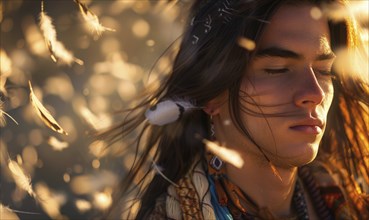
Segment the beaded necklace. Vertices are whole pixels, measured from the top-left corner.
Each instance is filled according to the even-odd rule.
[[[257,216],[267,219],[271,219],[275,217],[267,210],[260,210],[256,208],[257,206],[246,194],[241,191],[239,187],[234,184],[222,173],[220,171],[223,162],[218,157],[212,157],[209,161],[209,179],[212,202],[216,215],[220,219],[251,220],[258,219],[251,213],[261,213],[265,216]],[[307,203],[304,194],[303,184],[305,185],[306,189],[310,196],[316,212],[319,218],[320,219],[334,219],[328,208],[311,173],[307,167],[299,168],[299,177],[296,182],[292,202],[293,207],[297,215],[289,219],[309,220],[309,217]]]
[[[256,219],[256,215],[250,214],[252,213],[259,212],[255,209],[251,208],[247,208],[244,206],[252,207],[256,207],[255,203],[251,200],[235,185],[228,180],[224,175],[221,180],[219,176],[215,181],[214,177],[209,177],[211,178],[210,183],[212,198],[218,198],[218,200],[214,199],[212,201],[216,213],[218,209],[217,217],[220,213],[220,215],[227,216],[231,215],[233,219],[252,220]],[[299,180],[298,182],[297,180],[292,200],[293,204],[292,204],[297,214],[298,215],[290,219],[309,220],[307,204],[304,195],[303,189]],[[219,189],[218,183],[223,189]],[[232,219],[230,217],[224,219]]]
[[[292,200],[293,201],[293,205],[297,213],[298,217],[299,220],[308,220],[309,218],[306,200],[305,201],[304,193],[302,188],[301,183],[298,179],[295,185],[295,189]]]

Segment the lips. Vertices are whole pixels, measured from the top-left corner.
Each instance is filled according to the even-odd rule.
[[[309,118],[310,119],[303,120],[289,127],[293,130],[295,131],[302,132],[308,134],[318,134],[322,133],[322,130],[324,125],[323,121],[319,119],[315,119]]]

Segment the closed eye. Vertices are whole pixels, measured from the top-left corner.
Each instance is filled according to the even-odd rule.
[[[264,69],[264,71],[268,74],[272,74],[270,75],[275,74],[279,74],[288,72],[290,70],[287,68],[279,68],[277,69]]]
[[[333,72],[329,71],[318,70],[319,73],[323,75],[332,75],[332,73]]]
[[[323,76],[327,76],[330,77],[335,78],[335,74],[330,70],[314,70],[317,72],[321,75]]]

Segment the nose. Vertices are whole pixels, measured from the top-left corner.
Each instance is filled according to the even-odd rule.
[[[300,107],[312,107],[318,105],[323,101],[325,97],[325,93],[318,81],[315,74],[313,69],[311,68],[306,68],[303,72],[303,74],[298,74],[300,79],[298,84],[296,84],[297,88],[294,98],[295,105],[299,106]]]

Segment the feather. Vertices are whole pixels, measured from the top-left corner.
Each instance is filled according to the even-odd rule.
[[[4,111],[2,110],[3,106],[3,103],[0,99],[0,127],[4,127],[6,125],[6,121],[4,116],[6,116],[10,118],[14,123],[18,125],[18,123],[14,118]]]
[[[170,183],[175,186],[178,187],[178,185],[172,181],[162,173],[162,168],[160,167],[153,161],[152,164],[152,166],[157,173]]]
[[[3,214],[3,211],[7,210],[7,211],[16,213],[25,214],[38,215],[42,213],[31,212],[23,211],[9,208],[8,206],[3,206],[1,203],[0,206],[0,213]],[[3,218],[6,219],[19,219],[17,218]],[[3,215],[2,217],[4,217]]]
[[[31,179],[30,178],[20,166],[17,162],[14,161],[9,159],[8,163],[8,167],[11,172],[11,174],[16,184],[20,189],[24,190],[30,194],[28,195],[35,196],[35,194],[32,188],[31,181]]]
[[[42,104],[38,99],[34,93],[32,87],[31,83],[29,80],[30,96],[30,100],[39,117],[41,118],[44,124],[53,130],[59,133],[63,134],[68,135],[64,130],[57,122],[50,113]]]
[[[95,14],[84,4],[78,0],[74,0],[74,2],[78,4],[81,14],[86,23],[87,26],[91,32],[92,33],[96,33],[97,36],[101,36],[102,32],[107,31],[111,31],[115,32],[115,30],[110,28],[105,27],[100,23],[99,19],[96,14]]]
[[[221,146],[215,142],[204,139],[203,138],[203,142],[209,150],[210,151],[226,162],[233,165],[238,168],[240,168],[243,166],[244,162],[243,158],[241,156],[237,151]]]
[[[18,123],[14,118],[4,111],[0,109],[0,127],[1,127],[5,126],[6,122],[3,116],[5,115],[6,116],[12,120],[15,124],[19,125]]]
[[[47,46],[50,52],[51,58],[52,58],[54,62],[58,62],[62,64],[72,65],[72,62],[75,62],[78,64],[83,65],[83,61],[79,59],[74,57],[73,53],[67,50],[63,44],[59,41],[57,40],[57,36],[55,28],[52,22],[52,19],[44,11],[44,4],[42,0],[41,5],[41,9],[39,25]]]
[[[165,100],[165,101],[160,102],[146,111],[145,115],[149,122],[152,124],[161,126],[167,124],[171,123],[179,119],[182,115],[182,114],[188,110],[196,108],[197,107],[193,106],[190,102],[178,100],[180,101],[169,100]]]
[[[6,219],[19,220],[19,217],[15,214],[14,210],[12,210],[9,208],[5,206],[0,203],[0,213],[1,213],[0,215],[2,219]],[[1,1],[0,4],[1,6]]]

